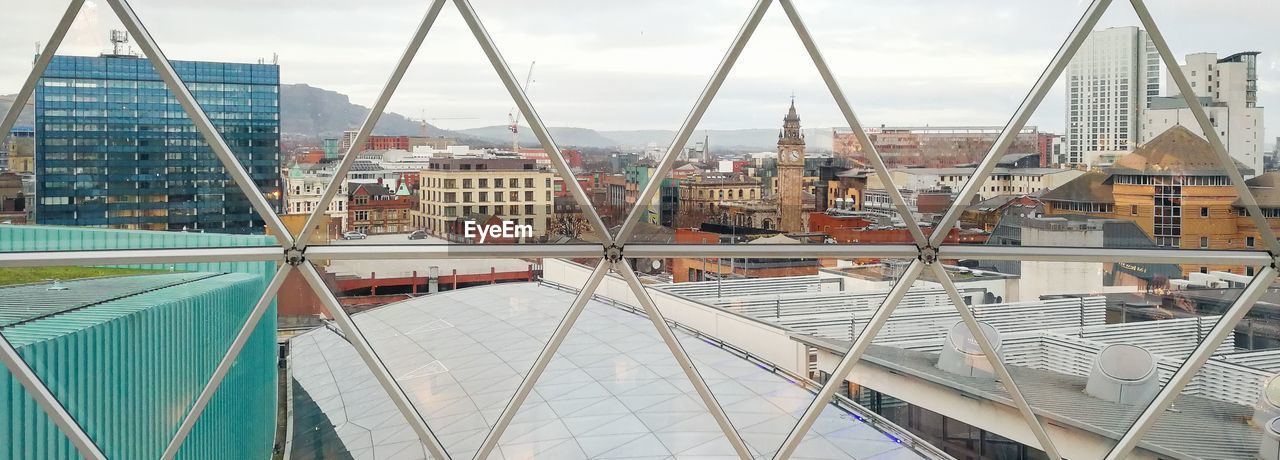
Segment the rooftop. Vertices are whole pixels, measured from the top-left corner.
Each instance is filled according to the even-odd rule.
[[[0,329],[42,318],[112,301],[143,293],[180,285],[216,276],[209,273],[178,273],[153,275],[110,277],[71,281],[22,285],[0,289]]]
[[[1107,171],[1111,174],[1174,175],[1190,176],[1194,175],[1225,176],[1226,172],[1209,143],[1203,138],[1180,124],[1169,129],[1147,142],[1137,147],[1133,152],[1118,158],[1113,166]],[[1245,175],[1251,175],[1254,171],[1235,160],[1235,166]]]
[[[494,457],[603,458],[618,456],[734,456],[733,451],[647,319],[600,301],[591,301],[500,442]],[[353,317],[451,455],[460,458],[472,456],[575,295],[547,285],[529,283],[463,289],[392,304]],[[333,330],[322,328],[293,338],[291,354],[295,385],[293,456],[310,458],[328,453],[362,458],[427,458],[423,448],[351,347]],[[677,335],[749,447],[759,456],[771,456],[813,397],[813,393],[786,377],[680,330]],[[839,458],[922,458],[892,436],[870,426],[834,404],[822,413],[811,436],[801,445],[796,457]]]
[[[1036,413],[1056,423],[1117,440],[1130,426],[1145,406],[1114,403],[1088,396],[1082,391],[1094,357],[1107,344],[1124,343],[1140,344],[1153,353],[1163,381],[1168,379],[1219,317],[1187,318],[1115,324],[1106,323],[1106,298],[1097,296],[996,304],[976,304],[971,308],[977,318],[1001,331],[1001,356]],[[1164,414],[1139,446],[1168,458],[1253,458],[1259,433],[1247,423],[1263,380],[1280,368],[1280,350],[1237,351],[1229,338],[1186,388],[1174,409]],[[886,291],[845,291],[824,279],[787,277],[724,282],[719,293],[711,282],[659,285],[656,289],[787,328],[796,340],[843,355],[854,337],[860,334],[886,295]],[[1013,405],[1000,383],[993,379],[962,376],[942,371],[935,364],[947,330],[960,319],[948,296],[937,288],[912,288],[869,347],[865,361],[896,373],[950,388],[970,398]],[[892,395],[892,389],[874,388]]]

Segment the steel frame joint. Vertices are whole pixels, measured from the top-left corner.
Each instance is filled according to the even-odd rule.
[[[938,261],[938,248],[928,244],[919,248],[919,252],[918,259],[927,265],[931,265]]]
[[[620,263],[623,259],[623,249],[625,245],[621,246],[615,243],[603,247],[603,258],[612,264]]]
[[[301,264],[306,262],[305,252],[306,248],[298,248],[296,245],[283,249],[283,258],[285,264],[296,267]]]

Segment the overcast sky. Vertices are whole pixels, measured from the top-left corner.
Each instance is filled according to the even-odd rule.
[[[795,0],[863,122],[868,125],[1004,125],[1087,5],[1077,0],[902,0],[890,1]],[[746,0],[549,1],[473,0],[475,7],[517,76],[523,78],[532,60],[537,61],[529,93],[544,120],[550,125],[608,129],[675,129],[683,119],[754,3]],[[133,0],[134,8],[170,58],[251,62],[278,54],[284,83],[305,83],[350,95],[354,103],[370,106],[426,8],[427,0],[225,0],[221,1]],[[777,127],[793,92],[806,127],[840,126],[843,122],[779,6],[773,5],[701,124],[706,128]],[[451,129],[504,124],[513,105],[451,4],[446,6],[389,109]],[[1280,108],[1280,2],[1269,0],[1147,0],[1178,58],[1190,52],[1260,51],[1260,105]],[[13,93],[28,72],[36,41],[45,41],[65,6],[65,1],[0,0],[0,93]],[[105,1],[90,0],[63,47],[64,53],[94,55],[108,48],[106,31],[118,25]],[[1031,121],[1045,131],[1062,132],[1063,95],[1056,87]],[[1116,0],[1099,27],[1138,24],[1126,1]],[[1268,140],[1280,135],[1280,114],[1268,113]]]

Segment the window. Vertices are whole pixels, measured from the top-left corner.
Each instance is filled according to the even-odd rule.
[[[938,199],[929,204],[935,209],[925,212],[924,184],[935,179],[910,178],[911,184],[899,184],[906,192],[906,206],[918,208],[920,216],[896,216],[895,202],[903,199],[864,186],[875,171],[859,174],[856,178],[844,175],[832,183],[841,184],[829,192],[824,183],[803,185],[806,202],[822,208],[828,208],[826,201],[835,197],[847,198],[850,209],[824,209],[804,216],[819,219],[851,221],[851,228],[811,228],[778,218],[789,210],[778,211],[774,195],[792,197],[796,190],[780,190],[776,159],[741,156],[749,166],[745,168],[755,178],[745,181],[736,175],[715,172],[690,172],[691,179],[672,180],[679,183],[679,190],[653,184],[661,193],[656,198],[662,204],[646,216],[645,210],[650,203],[636,203],[640,187],[634,181],[639,175],[643,180],[664,180],[660,177],[644,177],[652,153],[641,148],[623,147],[616,154],[608,151],[613,149],[594,149],[576,160],[584,171],[595,175],[583,181],[594,185],[586,187],[591,202],[577,202],[579,197],[563,193],[574,186],[560,180],[574,178],[557,174],[571,174],[571,171],[550,171],[532,160],[519,159],[505,150],[499,138],[489,145],[451,148],[452,158],[436,159],[423,163],[422,186],[412,197],[388,196],[380,193],[370,193],[381,186],[359,186],[356,194],[338,190],[339,199],[315,199],[324,195],[327,181],[300,181],[290,176],[281,177],[280,165],[292,161],[294,139],[286,138],[288,146],[282,150],[279,119],[279,68],[267,64],[258,66],[174,61],[174,69],[160,68],[161,74],[174,70],[183,74],[192,94],[201,99],[197,105],[186,99],[187,93],[169,94],[162,80],[124,81],[109,77],[118,72],[125,75],[138,75],[150,62],[141,59],[110,59],[115,64],[91,65],[105,58],[57,56],[37,89],[41,108],[31,126],[41,131],[39,149],[44,156],[39,168],[42,176],[30,185],[34,191],[29,197],[39,197],[31,202],[45,209],[29,214],[58,225],[96,227],[117,226],[124,230],[188,230],[187,224],[200,223],[199,231],[218,234],[218,243],[230,241],[235,233],[251,233],[253,244],[246,248],[227,248],[221,245],[201,245],[199,250],[181,252],[179,263],[194,260],[210,264],[210,276],[221,277],[233,269],[222,265],[253,263],[254,276],[270,271],[278,263],[279,249],[261,250],[262,245],[270,245],[269,234],[280,235],[286,257],[296,254],[283,236],[280,221],[305,222],[307,215],[290,216],[290,219],[275,219],[270,216],[272,207],[279,207],[300,214],[310,212],[313,208],[341,214],[342,228],[336,229],[328,219],[317,228],[319,232],[333,238],[346,230],[360,230],[371,234],[402,233],[401,235],[377,235],[367,242],[381,247],[361,246],[358,242],[334,249],[329,243],[315,243],[314,260],[301,262],[307,278],[314,281],[314,269],[324,268],[328,286],[316,285],[305,300],[318,295],[322,304],[336,307],[331,309],[335,320],[331,326],[316,319],[310,311],[303,318],[317,328],[309,332],[342,341],[342,336],[353,337],[350,319],[340,306],[365,299],[330,299],[330,296],[377,296],[377,300],[396,300],[396,303],[460,298],[471,313],[480,313],[482,308],[497,307],[498,310],[484,311],[488,318],[511,320],[511,330],[519,330],[518,320],[540,317],[541,325],[547,325],[545,319],[555,319],[535,310],[540,303],[552,303],[563,306],[568,302],[529,301],[538,297],[519,295],[524,288],[546,290],[547,294],[573,297],[574,294],[560,288],[562,281],[583,279],[587,274],[579,266],[599,261],[598,247],[590,252],[579,248],[551,249],[543,244],[570,241],[582,247],[600,239],[583,238],[583,234],[596,231],[602,222],[609,228],[626,222],[642,224],[636,227],[639,242],[628,254],[645,259],[635,264],[638,275],[622,269],[617,275],[634,284],[607,282],[610,287],[582,293],[580,299],[587,302],[597,302],[597,298],[617,307],[601,314],[594,304],[590,315],[624,312],[629,320],[636,316],[625,310],[630,309],[631,313],[639,309],[624,293],[633,286],[680,291],[680,302],[709,302],[708,305],[731,308],[734,315],[761,315],[761,322],[754,325],[779,330],[793,329],[831,341],[853,340],[876,314],[877,298],[894,287],[911,288],[915,279],[929,272],[921,269],[928,264],[943,277],[938,282],[948,280],[946,270],[954,274],[957,284],[962,284],[960,298],[949,297],[943,289],[931,289],[934,293],[912,294],[900,303],[933,307],[961,307],[951,302],[968,304],[992,324],[1015,327],[1005,352],[1014,355],[1007,358],[1027,367],[1070,367],[1064,374],[1076,379],[1087,370],[1089,353],[1109,338],[1129,337],[1127,327],[1144,331],[1162,328],[1163,315],[1142,315],[1140,325],[1127,324],[1128,317],[1116,322],[1116,311],[1107,309],[1114,299],[1079,297],[1086,285],[1088,293],[1110,292],[1108,288],[1121,287],[1151,299],[1165,295],[1166,288],[1183,286],[1172,282],[1198,271],[1206,274],[1213,267],[1215,275],[1197,276],[1189,281],[1225,279],[1228,289],[1241,289],[1237,277],[1220,277],[1216,272],[1225,272],[1255,275],[1255,268],[1213,251],[1203,251],[1195,259],[1186,254],[1189,251],[1146,250],[1140,261],[1128,266],[1119,259],[1130,250],[1123,244],[1140,240],[1143,245],[1153,242],[1163,248],[1180,248],[1184,229],[1188,230],[1187,249],[1211,247],[1211,237],[1220,243],[1215,246],[1227,249],[1240,247],[1236,241],[1244,238],[1244,247],[1256,248],[1258,238],[1266,238],[1253,228],[1243,210],[1222,205],[1231,189],[1230,180],[1224,176],[1176,176],[1177,170],[1111,175],[1107,185],[1130,185],[1129,189],[1141,189],[1143,193],[1114,200],[1073,197],[1054,193],[1046,185],[1066,181],[1057,171],[1047,182],[1038,170],[1019,171],[1018,169],[1001,167],[990,178],[971,175],[972,167],[935,163],[935,157],[913,158],[911,152],[896,153],[892,147],[883,149],[887,155],[899,156],[892,166],[905,177],[916,173],[905,168],[919,166],[926,169],[917,174],[937,178],[936,171],[947,171],[936,185],[960,186],[968,181],[985,186],[969,188],[967,191],[981,191],[980,199],[992,200],[994,194],[1037,193],[1043,203],[1030,206],[1013,203],[1010,213],[991,220],[989,229],[986,222],[967,222],[968,216],[959,215],[974,203],[965,196],[962,203],[946,203],[946,193],[930,194],[928,199]],[[801,396],[809,394],[809,388],[790,388],[784,381],[807,371],[816,379],[833,383],[827,391],[838,388],[839,398],[867,398],[865,406],[905,428],[903,431],[887,426],[861,430],[858,434],[890,441],[876,443],[891,446],[895,440],[908,445],[916,444],[915,436],[935,436],[940,447],[961,456],[986,456],[991,458],[1043,458],[1038,451],[993,433],[952,420],[923,408],[889,398],[887,403],[878,394],[872,399],[867,390],[848,384],[847,377],[818,372],[819,362],[829,363],[842,356],[837,350],[820,350],[808,346],[809,355],[797,364],[793,356],[787,356],[792,362],[779,363],[782,368],[764,362],[758,357],[753,363],[733,355],[771,356],[769,353],[777,350],[759,349],[772,346],[767,340],[734,342],[742,338],[698,336],[697,332],[716,333],[715,330],[694,331],[692,328],[718,323],[680,323],[688,330],[679,332],[681,337],[703,338],[707,340],[687,340],[689,346],[704,346],[699,342],[729,341],[710,344],[733,352],[720,353],[715,364],[743,361],[748,371],[761,372],[760,376],[743,373],[743,381],[753,378],[770,379],[770,395],[753,395],[792,401],[791,397],[772,391],[784,388],[796,389]],[[1096,148],[1114,151],[1133,149],[1139,143],[1130,138],[1131,115],[1144,108],[1137,100],[1129,101],[1131,96],[1147,101],[1156,89],[1150,85],[1152,76],[1159,82],[1159,66],[1156,59],[1133,59],[1132,46],[1127,40],[1116,51],[1103,46],[1090,46],[1090,50],[1103,56],[1099,65],[1106,69],[1074,69],[1066,72],[1068,80],[1067,108],[1069,127],[1063,140],[1068,145],[1066,156],[1078,159],[1098,154]],[[459,217],[481,213],[502,216],[498,221],[536,226],[545,233],[533,237],[520,236],[518,239],[528,245],[516,248],[493,245],[488,247],[452,246],[449,252],[460,257],[493,257],[505,260],[501,264],[483,264],[482,261],[467,260],[476,264],[462,279],[461,284],[497,284],[499,281],[526,281],[497,286],[460,286],[458,271],[451,277],[447,266],[432,268],[432,277],[439,276],[440,292],[429,296],[417,296],[426,292],[428,279],[423,272],[432,264],[452,263],[450,259],[434,259],[434,248],[413,246],[417,235],[404,236],[410,220],[416,228],[430,229],[432,235],[425,243],[459,243],[465,238],[456,238],[461,222]],[[927,257],[912,258],[903,254],[917,228],[904,229],[910,220],[920,220],[939,229],[929,235],[950,239],[949,231],[973,244],[962,248],[967,260],[982,261],[973,268],[943,267]],[[484,338],[480,335],[466,335],[462,326],[476,325],[461,321],[445,321],[442,314],[426,328],[419,324],[398,324],[381,320],[383,325],[394,325],[381,331],[369,330],[370,340],[384,343],[387,336],[375,337],[386,329],[395,329],[395,346],[417,339],[409,335],[448,339],[449,337],[465,337],[467,340]],[[947,317],[932,318],[928,328],[901,326],[896,317],[874,338],[878,349],[891,343],[910,343],[910,346],[928,352],[945,343],[932,332],[939,321],[951,322]],[[230,168],[230,173],[224,172],[216,157],[208,154],[207,142],[189,122],[182,107],[194,107],[205,112],[221,139],[234,149],[237,157],[243,157],[243,168]],[[974,147],[998,136],[995,132],[978,134],[969,129],[943,129],[951,132],[929,138],[929,141],[939,140],[938,151],[964,150],[955,154],[938,156],[952,162],[968,161],[986,152]],[[1109,255],[1100,258],[1104,263],[1094,264],[1107,268],[1081,283],[1066,278],[1091,270],[1054,270],[1051,266],[1016,265],[1016,256],[1053,263],[1082,257],[1071,253]],[[356,167],[349,173],[352,184],[374,184],[395,175],[383,169],[380,160],[370,160],[380,153],[362,152]],[[440,371],[431,367],[418,367],[420,363],[412,362],[417,353],[398,354],[387,361],[396,363],[396,372],[388,374],[386,368],[373,373],[384,380],[389,374],[392,380],[414,379]],[[1177,347],[1177,355],[1161,355],[1158,362],[1165,368],[1184,361],[1195,341],[1181,340],[1187,337],[1165,337],[1161,334],[1151,334],[1153,348],[1158,353]],[[1249,364],[1229,362],[1223,356],[1233,351],[1228,347],[1208,359],[1215,360],[1204,368],[1225,375],[1212,374],[1213,382],[1250,382],[1261,371],[1238,378],[1237,371]],[[132,263],[132,253],[111,249],[77,252],[74,259],[94,262],[94,267]],[[1218,401],[1210,393],[1217,391],[1215,385],[1192,384],[1195,392],[1204,393],[1204,404],[1220,402],[1233,406],[1250,402],[1244,396],[1256,388],[1229,388],[1233,401]],[[1242,346],[1246,340],[1251,350],[1257,345],[1270,346],[1279,343],[1268,331],[1280,330],[1280,321],[1258,329],[1264,335],[1254,344],[1253,328],[1232,338]],[[1198,324],[1194,316],[1206,312],[1224,318],[1236,318],[1227,313],[1177,305],[1177,330],[1192,329],[1182,326]],[[1231,424],[1238,432],[1253,428],[1239,420],[1209,420],[1196,426],[1212,439],[1236,439],[1214,431],[1218,425]],[[368,141],[370,151],[375,146],[406,148],[411,140],[407,136],[376,136]],[[375,358],[377,350],[370,351],[370,344],[362,340],[347,342],[343,345],[358,348],[357,355],[375,367],[384,361]],[[1176,436],[1149,436],[1148,439],[1160,451],[1180,452]],[[664,248],[663,243],[701,234],[702,243],[721,243],[715,248],[697,248],[695,244]],[[1221,197],[1200,203],[1214,203],[1212,206],[1192,205],[1199,210],[1185,216],[1196,217],[1185,227],[1182,220],[1184,200],[1194,203],[1204,196]],[[857,425],[863,416],[847,417],[848,409],[837,419],[824,420],[815,426]],[[505,334],[500,345],[509,350],[530,350],[529,344],[517,342],[521,334]],[[776,120],[781,101],[766,104],[761,113],[745,115]],[[236,183],[261,186],[246,191],[253,200],[241,200],[238,195],[228,192]],[[602,29],[589,29],[600,21],[573,21],[574,26],[586,29],[579,35],[592,38]],[[691,222],[681,222],[678,215],[668,215],[668,208],[699,211]],[[167,245],[169,240],[182,240],[192,235],[165,235],[165,238],[141,238],[146,244]],[[1109,331],[1114,328],[1117,334],[1063,333],[1060,337],[1045,337],[1072,328]],[[379,315],[397,306],[371,311],[355,327],[378,323]],[[278,292],[283,307],[286,297],[311,288],[307,282]],[[350,132],[336,135],[336,139],[325,139],[327,150],[334,151],[333,144],[352,143]],[[1234,313],[1243,310],[1214,293],[1212,307],[1221,310],[1234,307]],[[1228,333],[1238,327],[1195,328],[1193,335]],[[273,370],[277,357],[269,339],[265,356],[270,360],[258,360],[266,364],[266,370]],[[889,147],[896,143],[892,129],[877,130],[877,137]],[[804,246],[773,250],[747,244],[802,243]],[[1119,229],[1117,236],[1093,224],[1106,218],[1114,217],[1128,211],[1131,219],[1106,219],[1106,230]],[[431,144],[431,151],[441,147],[444,139],[416,137],[411,141]],[[419,384],[391,385],[391,382],[381,382],[388,392],[422,387]],[[1018,146],[1007,146],[1010,151],[1034,151],[1033,142],[1015,141]],[[414,426],[413,403],[398,406]],[[335,76],[349,79],[353,70],[341,66],[329,69],[342,75]],[[1023,268],[1020,273],[997,276],[986,271]],[[0,268],[16,266],[16,257],[0,257]],[[376,441],[395,434],[368,429],[371,438]],[[1251,216],[1259,219],[1280,216],[1280,209],[1261,210],[1264,216]],[[488,349],[466,342],[462,348],[468,354]],[[430,261],[412,260],[412,267],[394,264],[424,254]],[[750,395],[750,393],[727,393],[726,405],[743,399],[736,396]],[[796,301],[816,292],[824,296],[820,302]],[[341,26],[327,23],[306,24],[319,31]],[[1035,359],[1016,356],[1021,350],[1035,348]],[[104,140],[99,134],[106,131],[122,133],[118,138]],[[453,278],[452,289],[473,289],[472,291],[450,292],[445,288],[447,278]],[[1262,251],[1240,251],[1252,263]],[[606,366],[581,374],[596,378],[597,370],[606,374],[611,370]],[[160,408],[186,408],[171,401],[153,405]],[[544,195],[536,195],[537,178],[544,178]],[[197,345],[222,344],[230,341],[208,340],[191,342]],[[675,296],[664,292],[654,302],[667,303]],[[952,229],[952,223],[941,217],[957,217],[963,227]],[[336,395],[320,387],[312,395],[330,397]],[[349,363],[335,362],[333,368],[346,371],[352,368]],[[304,373],[316,371],[314,368],[299,368],[294,378],[305,377]],[[703,284],[685,282],[717,279],[733,279],[721,284],[718,281]],[[627,332],[626,328],[611,329],[604,339],[613,340],[615,332]],[[1060,242],[1055,252],[1042,247],[1045,242]],[[207,362],[192,362],[190,368],[213,368]],[[464,366],[453,371],[459,379],[470,372]],[[837,408],[850,408],[848,399],[836,399]],[[654,101],[686,108],[686,101]],[[1052,219],[1059,212],[1076,214],[1070,219]],[[195,277],[189,273],[160,274],[173,278]],[[1041,314],[1035,308],[1058,308],[1055,314]],[[672,319],[687,320],[687,312],[673,312]],[[947,374],[929,373],[930,380],[948,379]],[[234,295],[237,304],[250,304],[252,299]],[[639,361],[649,349],[627,354]],[[1139,38],[1138,50],[1154,51],[1154,45],[1144,45]],[[831,244],[829,258],[816,244]],[[17,238],[0,238],[0,250]],[[564,261],[554,257],[582,256],[584,260]],[[795,277],[795,280],[769,280],[779,274]],[[1086,250],[1075,251],[1072,248],[1105,241]],[[1249,61],[1257,58],[1245,52],[1235,58]],[[226,389],[236,386],[235,377],[225,379]],[[1243,227],[1231,234],[1216,227]],[[1204,343],[1212,347],[1224,342],[1205,338]],[[200,356],[214,356],[221,350],[205,350]],[[985,261],[984,254],[998,254],[997,260]],[[945,312],[945,308],[918,308],[917,310]],[[847,166],[829,162],[829,166],[844,171]],[[903,364],[894,360],[883,360],[889,367]],[[626,336],[613,343],[630,346]],[[256,303],[268,307],[271,295]],[[1231,458],[1232,455],[1204,455],[1209,458]],[[1017,308],[1000,305],[1008,298]],[[694,171],[698,162],[678,172]],[[1160,394],[1177,396],[1179,388]],[[849,239],[828,243],[825,237]],[[501,175],[481,177],[478,173],[492,172]],[[739,232],[740,226],[762,231]],[[494,303],[493,295],[510,297]],[[466,18],[474,30],[479,30],[471,17]],[[624,366],[614,371],[624,371],[640,367]],[[255,157],[259,150],[265,151],[267,158]],[[919,372],[906,372],[898,376],[917,376]],[[364,266],[353,266],[351,262],[365,260]],[[1209,208],[1219,206],[1218,215],[1213,215]],[[516,102],[528,112],[527,101]],[[808,201],[810,192],[819,199],[816,202]],[[1242,18],[1242,20],[1252,18],[1240,14],[1226,16]],[[1124,171],[1124,168],[1110,168],[1103,172]],[[1197,448],[1212,449],[1214,445],[1195,445]],[[644,298],[639,292],[631,293],[631,298]],[[1012,391],[1015,381],[1003,382]],[[1037,130],[1032,137],[1044,143]],[[1053,369],[1037,369],[1036,372],[1058,372]],[[679,24],[697,26],[699,20]],[[1025,99],[1039,104],[1039,96]],[[730,145],[730,138],[714,142]],[[1098,402],[1082,397],[1082,404]],[[278,273],[283,275],[293,268],[282,268]],[[842,281],[838,291],[831,281]],[[0,350],[8,360],[11,350]],[[1074,238],[1085,232],[1090,239]],[[1001,244],[1003,248],[987,247],[986,244]],[[857,180],[857,185],[844,182],[844,179]],[[987,26],[1000,26],[1002,23],[992,21]],[[1259,323],[1270,320],[1259,314]],[[869,333],[864,337],[869,344],[873,339]],[[1035,108],[1028,107],[1024,113],[1034,113]],[[85,294],[88,290],[73,290],[73,293]],[[733,169],[742,170],[741,164],[733,164]],[[845,280],[858,284],[845,287]],[[1264,240],[1262,246],[1270,246],[1273,242]],[[137,123],[125,123],[127,119],[137,119]],[[0,298],[8,288],[0,287]],[[637,327],[652,326],[640,321]],[[974,398],[985,396],[969,391]],[[109,398],[90,399],[101,403]],[[97,241],[89,238],[74,243]],[[585,72],[592,72],[591,66],[583,67]],[[833,170],[821,169],[822,176]],[[263,317],[274,322],[273,314]],[[166,82],[176,77],[166,74]],[[807,102],[799,110],[809,110]],[[204,117],[194,117],[203,125]],[[1220,188],[1206,193],[1204,188]],[[669,278],[672,286],[662,286]],[[1075,291],[1075,292],[1035,292],[1035,291]],[[715,312],[714,307],[699,312]],[[1231,208],[1240,215],[1230,216]],[[431,332],[444,326],[442,333]],[[695,107],[712,101],[699,101]],[[448,347],[440,347],[442,353],[450,350]],[[362,385],[370,380],[356,379]],[[414,430],[401,430],[413,436]],[[1087,190],[1086,197],[1098,190]],[[267,206],[263,207],[262,198],[267,198]],[[890,183],[881,184],[893,191]],[[1217,216],[1222,222],[1208,220]],[[1210,86],[1219,80],[1210,78]],[[637,276],[645,276],[643,285]],[[874,284],[874,290],[862,288]],[[927,329],[927,338],[919,332]],[[815,305],[828,310],[819,312]],[[31,378],[14,373],[17,378]],[[294,388],[311,390],[303,385]],[[785,427],[783,432],[769,434],[786,435]],[[422,397],[411,393],[408,398]],[[395,352],[384,347],[384,353]],[[1206,356],[1199,350],[1195,356]],[[299,353],[289,357],[298,360]],[[378,12],[384,17],[391,12]],[[687,15],[671,15],[672,19]],[[413,207],[412,216],[406,208]],[[846,303],[851,297],[862,296]],[[309,170],[309,175],[321,173]],[[1010,310],[1017,310],[1014,314],[1006,314]],[[478,37],[483,43],[487,36]],[[428,111],[437,105],[429,104]],[[1196,266],[1195,263],[1205,263],[1205,266]],[[770,231],[780,227],[784,231]],[[1041,239],[1031,241],[1033,235]],[[588,260],[596,253],[596,260]],[[516,433],[508,433],[507,440]],[[630,150],[641,150],[637,155]],[[323,262],[327,267],[316,267]],[[336,288],[332,293],[326,287]],[[766,256],[757,260],[753,256]],[[918,377],[905,377],[908,381]],[[1057,200],[1078,200],[1078,201],[1057,201]],[[797,258],[776,258],[776,257],[797,257]]]

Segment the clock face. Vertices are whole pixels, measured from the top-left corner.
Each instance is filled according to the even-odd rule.
[[[791,150],[789,153],[789,158],[794,161],[799,159],[800,154],[798,150]]]

